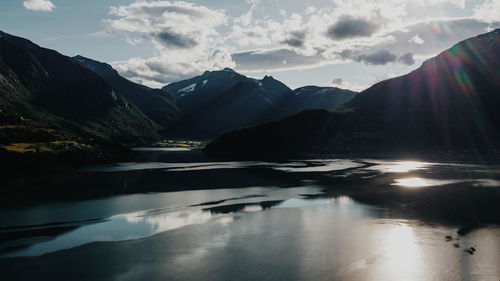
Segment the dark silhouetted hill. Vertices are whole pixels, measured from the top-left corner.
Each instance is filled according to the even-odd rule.
[[[149,118],[165,128],[169,127],[176,122],[180,115],[180,111],[175,104],[175,98],[168,93],[159,89],[153,89],[133,82],[119,75],[118,72],[106,63],[96,61],[82,56],[76,56],[74,58],[95,73],[120,93],[124,97],[135,105]]]
[[[0,110],[13,112],[25,119],[29,119],[42,126],[48,126],[55,130],[61,130],[80,137],[96,138],[124,142],[135,142],[154,139],[158,137],[156,125],[139,110],[136,106],[126,99],[115,89],[96,74],[88,69],[72,58],[62,55],[55,51],[43,48],[25,39],[0,32]]]
[[[414,153],[442,151],[482,153],[498,150],[500,143],[500,56],[500,29],[462,41],[451,48],[428,60],[418,69],[406,75],[380,82],[359,94],[343,106],[344,112],[307,111],[282,120],[228,133],[208,145],[205,151],[215,154],[238,155],[254,155],[279,154],[286,155],[304,153],[323,153],[410,152]]]

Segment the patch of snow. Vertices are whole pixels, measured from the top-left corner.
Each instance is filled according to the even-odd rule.
[[[179,90],[178,89],[178,93],[186,93],[194,91],[195,87],[196,87],[196,83],[194,83],[190,85]]]
[[[205,86],[208,81],[209,80],[203,80],[202,83],[203,83],[202,87]]]
[[[112,90],[110,94],[111,96],[114,100],[117,100],[117,97],[115,92],[113,91]]]

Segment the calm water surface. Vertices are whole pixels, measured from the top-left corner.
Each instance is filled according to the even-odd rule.
[[[500,249],[499,206],[500,170],[498,166],[473,163],[433,163],[403,160],[335,159],[316,159],[279,162],[248,161],[182,160],[182,154],[189,151],[156,150],[144,150],[156,156],[146,163],[129,163],[83,168],[79,173],[90,173],[107,182],[124,181],[135,191],[143,184],[151,190],[138,189],[143,193],[115,195],[89,200],[59,201],[0,210],[0,274],[2,280],[496,280],[500,280]],[[460,228],[464,235],[457,234]],[[66,183],[77,185],[70,180]]]

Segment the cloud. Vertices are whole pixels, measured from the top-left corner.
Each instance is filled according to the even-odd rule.
[[[55,7],[55,5],[49,0],[24,0],[23,3],[24,7],[29,10],[38,11],[52,11]]]
[[[232,53],[232,59],[235,63],[236,67],[239,71],[250,72],[272,71],[291,69],[303,69],[328,64],[328,62],[324,57],[318,56],[305,56],[298,54],[292,50],[287,48],[276,48],[278,49],[262,50],[255,50]]]
[[[286,39],[282,41],[282,43],[293,47],[302,47],[304,44],[306,37],[306,32],[304,31],[291,31],[293,32],[289,32],[286,36]]]
[[[456,12],[465,8],[465,0],[384,0],[376,1],[354,0],[332,0],[332,5],[325,5],[320,8],[314,8],[308,9],[308,4],[304,4],[304,11],[300,13],[278,12],[282,17],[269,17],[261,8],[257,14],[254,5],[250,8],[251,12],[245,13],[245,21],[246,27],[238,26],[239,35],[237,44],[243,47],[252,48],[258,45],[268,44],[270,48],[275,48],[280,45],[292,49],[298,54],[309,56],[320,54],[327,59],[336,59],[338,53],[347,47],[361,54],[369,54],[384,49],[396,54],[412,53],[422,55],[433,55],[455,43],[454,39],[463,40],[468,34],[476,35],[485,31],[479,20],[463,17],[464,12]],[[247,30],[252,30],[245,33],[249,36],[240,33]],[[456,17],[445,17],[448,13]],[[256,38],[257,44],[251,39]],[[463,28],[463,33],[458,29]],[[238,21],[242,21],[239,16]]]
[[[368,65],[382,65],[390,63],[397,63],[408,66],[415,64],[415,56],[422,57],[428,57],[434,55],[460,41],[472,36],[485,32],[489,24],[473,19],[464,18],[456,19],[442,19],[408,23],[395,29],[382,29],[368,37],[348,38],[339,42],[326,35],[324,22],[329,20],[332,14],[326,13],[321,15],[321,11],[317,11],[309,18],[287,16],[282,22],[267,21],[258,36],[283,46],[282,47],[233,53],[232,58],[236,65],[236,70],[245,71],[254,71],[303,69],[349,61],[355,61],[364,63]],[[378,18],[375,16],[366,14],[366,18]],[[256,27],[251,23],[252,28]]]
[[[317,8],[313,6],[308,6],[305,10],[305,14],[308,15],[312,14],[317,11]]]
[[[382,49],[373,53],[365,54],[358,55],[357,52],[353,52],[349,50],[346,50],[340,53],[343,58],[352,59],[355,61],[362,62],[368,65],[384,65],[390,63],[394,63],[398,62],[402,64],[410,66],[416,62],[413,57],[413,53],[409,52],[399,56],[399,57],[394,53],[386,49]]]
[[[408,42],[417,44],[421,44],[420,45],[424,43],[425,42],[418,34],[414,36],[409,39]]]
[[[410,52],[419,56],[428,56],[435,55],[442,51],[463,40],[486,32],[489,24],[485,22],[469,18],[462,18],[460,19],[452,19],[434,20],[414,23],[406,26],[401,30],[396,30],[386,34],[392,38],[392,42],[384,44],[384,48],[398,54]]]
[[[246,2],[250,4],[251,4],[250,9],[244,14],[234,19],[234,23],[239,24],[246,27],[247,26],[249,26],[253,20],[254,12],[257,7],[260,3],[260,0],[247,0]]]
[[[248,6],[239,16],[229,17],[224,10],[213,9],[197,4],[178,1],[153,1],[135,0],[132,4],[112,8],[108,19],[104,22],[108,31],[121,36],[131,44],[140,44],[145,41],[150,40],[156,49],[155,54],[145,58],[137,58],[126,61],[116,62],[117,69],[129,78],[152,83],[166,83],[217,68],[232,67],[239,71],[253,72],[301,69],[352,61],[373,65],[396,63],[413,66],[416,58],[424,58],[434,55],[456,43],[469,37],[485,32],[499,16],[496,12],[499,1],[484,0],[484,4],[476,6],[473,17],[464,18],[464,0],[383,0],[377,1],[355,0],[331,0],[332,5],[311,6],[305,3],[302,12],[283,11],[276,1],[247,0]]]
[[[232,31],[229,35],[229,37],[232,41],[241,46],[260,46],[272,43],[268,37],[268,33],[266,29],[260,26],[243,27],[239,25],[233,25]]]
[[[398,58],[398,62],[402,63],[406,65],[410,66],[414,64],[415,64],[415,59],[414,61],[413,54],[411,53],[407,53],[402,55]]]
[[[487,0],[480,5],[476,5],[474,9],[474,18],[490,23],[494,23],[498,24],[500,21],[500,1],[496,0]]]
[[[210,37],[218,35],[216,28],[226,22],[226,16],[223,11],[213,10],[206,7],[179,1],[174,2],[166,1],[137,1],[129,5],[124,6],[112,7],[109,14],[116,18],[103,21],[108,29],[134,38],[138,34],[148,34],[146,37],[154,39],[164,47],[181,48],[179,47],[190,48],[198,46],[202,48],[209,44]],[[145,36],[139,36],[136,40],[140,41]]]
[[[334,87],[335,87],[352,90],[353,91],[361,92],[363,90],[368,88],[370,86],[368,85],[364,85],[350,82],[345,80],[341,78],[336,78],[331,81],[331,85]]]
[[[151,40],[158,53],[150,58],[134,58],[129,60],[111,63],[126,77],[150,85],[154,84],[167,83],[201,73],[206,70],[210,70],[234,66],[230,53],[218,29],[227,23],[227,17],[224,11],[211,9],[203,6],[181,1],[142,1],[138,0],[128,5],[112,7],[109,13],[111,18],[103,20],[108,31],[120,35],[131,44],[139,44],[146,40]]]
[[[421,0],[422,4],[427,5],[437,5],[450,4],[459,8],[464,9],[465,7],[465,0]]]
[[[341,78],[336,78],[332,80],[331,84],[335,86],[338,86],[339,87],[343,85],[343,79]]]
[[[327,32],[328,36],[334,39],[343,39],[359,37],[366,37],[370,36],[376,32],[380,28],[380,24],[375,21],[372,22],[366,19],[354,17],[349,15],[345,15],[340,17],[338,21],[334,24],[330,26]]]
[[[260,46],[272,43],[269,37],[269,32],[267,27],[262,25],[255,24],[254,13],[261,1],[259,0],[246,0],[247,3],[251,4],[249,10],[245,13],[238,17],[235,17],[232,21],[232,29],[229,35],[230,40],[240,46]]]
[[[395,62],[397,60],[397,56],[389,51],[387,50],[381,50],[374,53],[366,55],[366,54],[361,55],[356,58],[357,61],[367,63],[365,64],[372,65],[384,65],[391,62]]]
[[[169,30],[164,30],[154,35],[158,40],[159,41],[166,46],[170,47],[179,48],[190,48],[194,47],[198,45],[198,42],[194,39],[188,35],[179,34]]]
[[[225,67],[234,67],[235,63],[232,61],[230,51],[223,49],[216,49],[204,59],[192,60],[186,61],[185,57],[173,56],[165,54],[145,59],[139,58],[133,58],[129,60],[116,62],[111,63],[115,69],[121,73],[125,77],[129,78],[138,83],[145,84],[156,87],[163,86],[170,82],[186,79],[199,74],[206,70],[212,70],[221,69]]]

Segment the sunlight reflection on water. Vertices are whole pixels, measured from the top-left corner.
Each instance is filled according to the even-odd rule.
[[[499,228],[482,228],[460,237],[456,234],[460,225],[448,224],[448,206],[452,207],[470,204],[454,200],[482,191],[487,193],[477,205],[483,207],[500,184],[497,166],[420,162],[416,161],[311,159],[285,162],[247,162],[131,163],[93,168],[102,172],[132,171],[157,169],[167,182],[170,171],[183,172],[190,176],[189,171],[226,169],[228,175],[232,169],[249,169],[253,176],[265,170],[265,175],[302,179],[297,187],[281,188],[264,186],[235,189],[199,190],[120,196],[89,202],[71,202],[59,207],[51,205],[30,214],[50,213],[57,214],[40,221],[30,221],[30,224],[74,220],[75,213],[84,218],[106,218],[96,223],[81,224],[78,228],[53,235],[51,240],[14,250],[9,256],[35,256],[64,249],[70,250],[45,256],[23,259],[26,263],[50,260],[54,258],[89,254],[99,264],[106,264],[110,258],[119,259],[121,268],[101,266],[95,276],[120,277],[125,267],[138,280],[151,280],[149,273],[164,273],[167,280],[206,280],[206,275],[218,280],[236,276],[243,280],[317,280],[364,280],[499,280],[500,272],[498,268],[500,232]],[[385,204],[399,199],[418,204],[408,214]],[[93,213],[84,216],[79,214],[103,207],[114,206],[113,213]],[[428,208],[427,198],[438,198],[444,193],[443,200]],[[427,194],[422,205],[412,197],[416,194]],[[463,250],[473,246],[478,249],[473,256]],[[3,217],[20,213],[16,209]],[[26,222],[19,227],[30,229]],[[82,261],[82,268],[87,269],[86,261]],[[106,243],[88,244],[98,240]],[[493,214],[497,209],[486,209]],[[337,175],[346,175],[338,180]],[[54,271],[61,269],[54,265]],[[471,193],[461,193],[465,189]]]
[[[392,225],[392,227],[384,232],[380,237],[380,245],[384,247],[382,249],[384,258],[381,263],[373,273],[374,280],[413,280],[424,270],[422,267],[422,258],[420,246],[415,236],[414,229],[403,221],[398,224]]]
[[[435,164],[432,163],[423,162],[415,161],[385,161],[375,160],[373,161],[371,160],[369,161],[378,164],[367,168],[367,170],[372,170],[389,173],[406,173],[412,171],[419,170],[423,170]]]
[[[500,186],[500,181],[492,179],[449,179],[445,180],[441,179],[435,179],[416,177],[409,178],[405,178],[395,179],[392,185],[405,187],[412,188],[417,188],[438,186],[442,186],[451,184],[462,183],[469,183],[477,187],[496,187]]]
[[[134,148],[131,150],[138,151],[155,151],[174,152],[180,152],[189,151],[193,150],[191,148],[181,147],[141,147],[139,148]]]
[[[129,171],[150,170],[165,169],[165,171],[174,171],[178,172],[182,171],[186,172],[191,171],[224,169],[240,169],[258,167],[264,167],[279,171],[290,172],[318,172],[337,171],[355,168],[363,167],[364,164],[351,160],[333,159],[310,159],[308,160],[298,160],[284,163],[259,161],[238,161],[216,162],[202,162],[180,163],[156,162],[143,162],[121,163],[110,165],[106,165],[92,166],[81,169],[82,172],[120,172]]]
[[[413,188],[424,187],[438,186],[461,182],[458,180],[444,180],[432,179],[416,177],[411,177],[413,178],[407,178],[395,179],[396,183],[392,183],[394,185]]]

